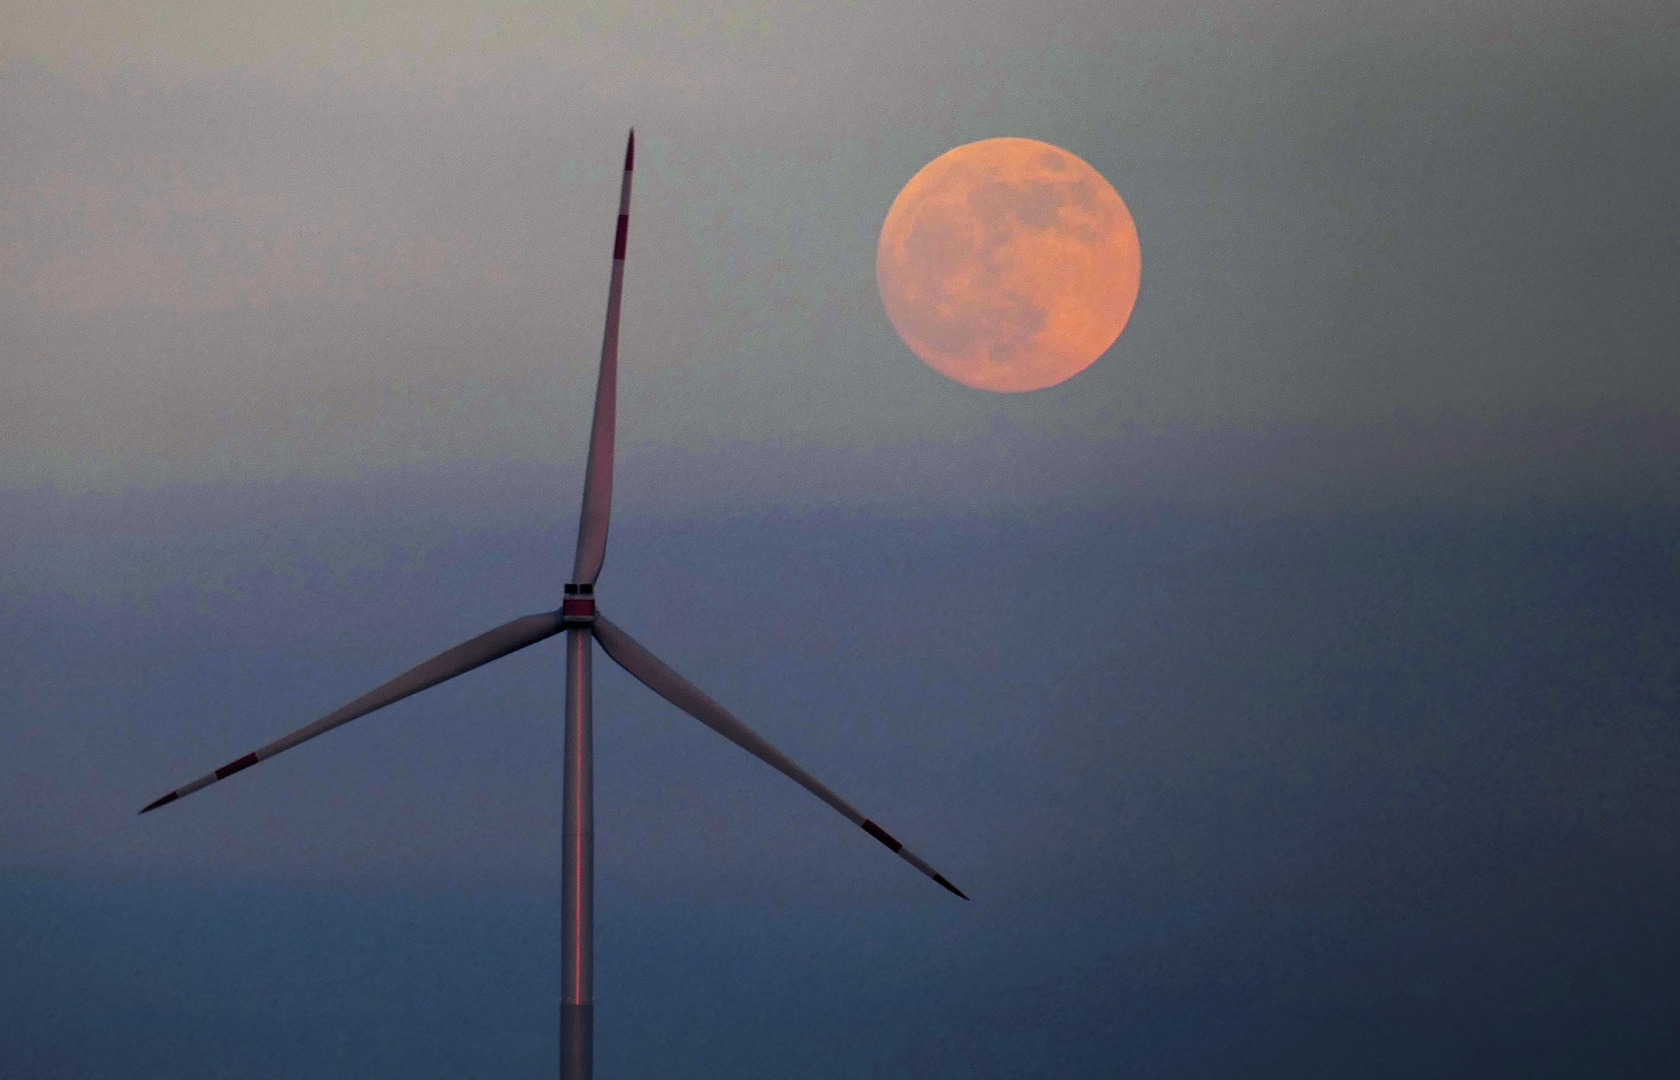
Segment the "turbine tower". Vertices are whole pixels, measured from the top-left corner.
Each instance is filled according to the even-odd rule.
[[[796,782],[945,889],[966,900],[965,895],[923,860],[598,612],[594,590],[606,551],[612,489],[617,381],[617,351],[634,157],[633,129],[625,153],[606,317],[573,571],[559,610],[521,617],[447,650],[317,720],[158,798],[140,811],[143,815],[371,712],[557,634],[566,632],[566,671],[563,798],[561,1080],[589,1080],[592,1073],[593,993],[593,807],[591,638],[624,669],[670,703]]]

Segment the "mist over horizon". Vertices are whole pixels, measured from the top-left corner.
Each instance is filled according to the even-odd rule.
[[[854,513],[744,515],[712,524],[621,521],[601,587],[616,620],[931,858],[976,899],[953,902],[768,770],[601,662],[596,690],[602,1071],[987,1074],[1047,1062],[1068,1075],[1108,1075],[1118,1053],[1145,1070],[1207,1075],[1353,1067],[1380,1053],[1399,1076],[1472,1062],[1563,1077],[1608,1060],[1651,1072],[1672,1048],[1674,847],[1676,519],[1671,511],[1526,509],[1395,512],[1262,522],[1093,513],[1035,520],[889,519]],[[33,689],[16,732],[30,753],[11,763],[3,896],[13,953],[51,977],[6,1010],[24,1020],[17,1060],[46,1075],[133,1075],[120,1059],[192,1076],[221,1059],[201,1031],[262,1049],[271,1070],[453,1076],[470,1061],[552,1072],[557,917],[560,654],[540,646],[378,714],[144,820],[133,811],[164,786],[303,721],[447,642],[549,601],[565,524],[433,536],[382,506],[285,532],[266,519],[190,553],[191,572],[167,561],[95,593],[9,594],[6,624],[33,630],[8,656],[7,683]],[[143,1011],[113,1029],[93,1020],[121,985],[145,985]],[[401,1041],[363,1038],[409,1014],[432,1018]],[[311,1034],[274,1041],[275,1017]],[[825,1036],[860,1022],[877,1038]]]

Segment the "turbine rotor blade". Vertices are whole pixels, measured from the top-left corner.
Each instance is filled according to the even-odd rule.
[[[602,348],[572,579],[573,583],[593,585],[604,561],[611,506],[616,415],[617,355],[634,156],[634,133],[632,129],[627,143]]]
[[[593,625],[594,635],[610,657],[632,675],[675,706],[799,784],[941,886],[965,900],[967,896],[914,853],[759,735],[599,613],[597,608]]]
[[[348,722],[561,632],[565,626],[560,611],[521,617],[441,653],[323,717],[155,800],[139,812],[145,813],[190,794]]]

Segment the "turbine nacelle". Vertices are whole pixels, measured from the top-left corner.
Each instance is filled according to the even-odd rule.
[[[569,583],[564,586],[565,595],[559,613],[563,624],[568,627],[589,627],[594,623],[596,611],[592,584]]]

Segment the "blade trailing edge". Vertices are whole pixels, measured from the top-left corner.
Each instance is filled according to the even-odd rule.
[[[559,633],[566,626],[559,611],[519,618],[464,642],[432,658],[315,721],[165,795],[142,808],[141,814],[173,802],[348,722]]]
[[[599,613],[597,608],[593,626],[595,636],[611,659],[670,703],[793,780],[941,886],[965,900],[967,896],[913,852],[754,731]]]
[[[627,141],[600,363],[572,578],[572,583],[594,585],[604,561],[611,508],[616,417],[617,359],[634,156],[634,130]]]

